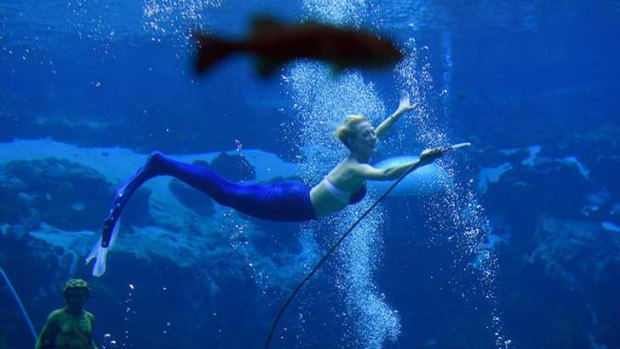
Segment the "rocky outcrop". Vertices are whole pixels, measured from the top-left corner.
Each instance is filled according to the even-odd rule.
[[[607,275],[609,271],[620,268],[620,235],[603,229],[600,225],[589,221],[570,219],[563,220],[544,216],[541,220],[534,236],[535,242],[535,250],[526,258],[527,263],[539,265],[551,278],[564,282],[569,287],[581,290],[586,285],[594,285]]]
[[[36,227],[39,222],[43,221],[62,229],[68,230],[97,229],[103,216],[107,210],[106,203],[112,192],[112,185],[98,172],[81,164],[63,159],[50,158],[42,160],[28,160],[12,161],[0,166],[0,196],[4,202],[0,206],[0,216],[4,222],[14,224],[18,223],[30,227]]]

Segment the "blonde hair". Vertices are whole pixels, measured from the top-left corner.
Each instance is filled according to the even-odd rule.
[[[349,147],[349,140],[354,137],[357,131],[356,128],[360,123],[367,121],[366,117],[359,115],[347,115],[342,125],[340,125],[334,133],[335,137],[339,139],[345,146]]]

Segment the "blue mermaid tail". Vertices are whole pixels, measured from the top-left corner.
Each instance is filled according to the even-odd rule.
[[[163,154],[159,152],[153,152],[149,157],[147,161],[133,176],[128,179],[116,189],[114,198],[108,215],[104,221],[102,234],[101,245],[103,248],[107,248],[110,244],[111,237],[123,209],[135,191],[147,180],[157,175],[157,167],[163,157]]]
[[[107,254],[118,234],[120,223],[120,217],[124,207],[134,192],[147,180],[155,176],[157,159],[163,156],[160,152],[154,152],[149,157],[146,163],[132,176],[124,182],[116,189],[114,199],[108,215],[104,221],[102,235],[98,241],[93,247],[85,260],[85,264],[89,264],[91,260],[95,259],[92,275],[99,277],[105,273]]]
[[[213,200],[222,205],[233,208],[248,215],[266,220],[295,222],[306,221],[316,219],[316,215],[310,200],[309,193],[311,188],[303,184],[295,182],[283,182],[263,184],[256,184],[234,183],[207,167],[176,161],[167,157],[159,152],[153,152],[143,167],[117,189],[111,208],[107,217],[104,221],[101,246],[105,248],[109,245],[111,235],[125,205],[136,190],[146,181],[156,176],[163,175],[168,175],[180,180],[198,190],[210,196]]]

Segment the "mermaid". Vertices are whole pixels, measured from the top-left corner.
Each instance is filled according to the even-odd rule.
[[[107,248],[113,240],[123,208],[136,190],[145,182],[154,177],[165,175],[174,177],[207,194],[218,203],[254,217],[274,221],[299,222],[314,220],[344,209],[348,205],[361,201],[366,196],[366,181],[371,180],[394,180],[410,170],[418,168],[432,162],[443,154],[447,148],[425,149],[417,160],[404,164],[383,169],[376,168],[369,164],[371,155],[375,152],[378,141],[404,113],[415,108],[410,102],[409,95],[403,92],[397,110],[374,128],[363,115],[348,115],[334,134],[349,150],[349,155],[338,164],[316,185],[310,186],[297,182],[281,182],[264,184],[233,183],[208,167],[177,161],[159,152],[152,153],[144,165],[117,189],[108,215],[104,221],[100,247]],[[87,261],[93,258],[105,260],[105,251],[93,249]]]

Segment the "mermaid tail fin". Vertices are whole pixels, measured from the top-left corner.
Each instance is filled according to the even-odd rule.
[[[134,175],[129,178],[116,189],[114,199],[108,215],[104,221],[102,235],[97,244],[94,246],[86,259],[86,265],[93,259],[97,259],[96,260],[93,270],[93,276],[102,276],[105,272],[108,249],[113,243],[119,231],[120,217],[123,209],[134,192],[147,180],[158,174],[158,170],[157,165],[161,166],[164,155],[156,151],[149,156],[144,166],[138,169]]]
[[[91,260],[96,259],[93,269],[92,275],[98,277],[104,274],[106,270],[106,265],[107,253],[109,252],[109,248],[113,245],[117,237],[120,225],[120,218],[114,226],[113,230],[111,231],[109,243],[107,247],[102,247],[102,241],[103,237],[100,237],[97,243],[93,247],[88,255],[85,260],[85,264],[89,264]]]
[[[133,194],[143,183],[157,174],[159,169],[156,166],[161,166],[161,162],[164,157],[162,153],[156,151],[151,154],[147,160],[144,166],[138,169],[134,175],[129,178],[116,189],[114,199],[110,209],[108,215],[104,221],[102,233],[101,246],[105,248],[109,246],[112,233],[117,225],[117,221],[120,217],[123,209]]]
[[[122,210],[133,193],[143,182],[142,175],[145,168],[140,168],[135,175],[131,177],[119,186],[115,192],[115,196],[107,218],[104,221],[102,233],[102,238],[100,239],[101,247],[106,248],[110,245],[113,232],[117,229],[118,224],[117,222],[120,218]]]

